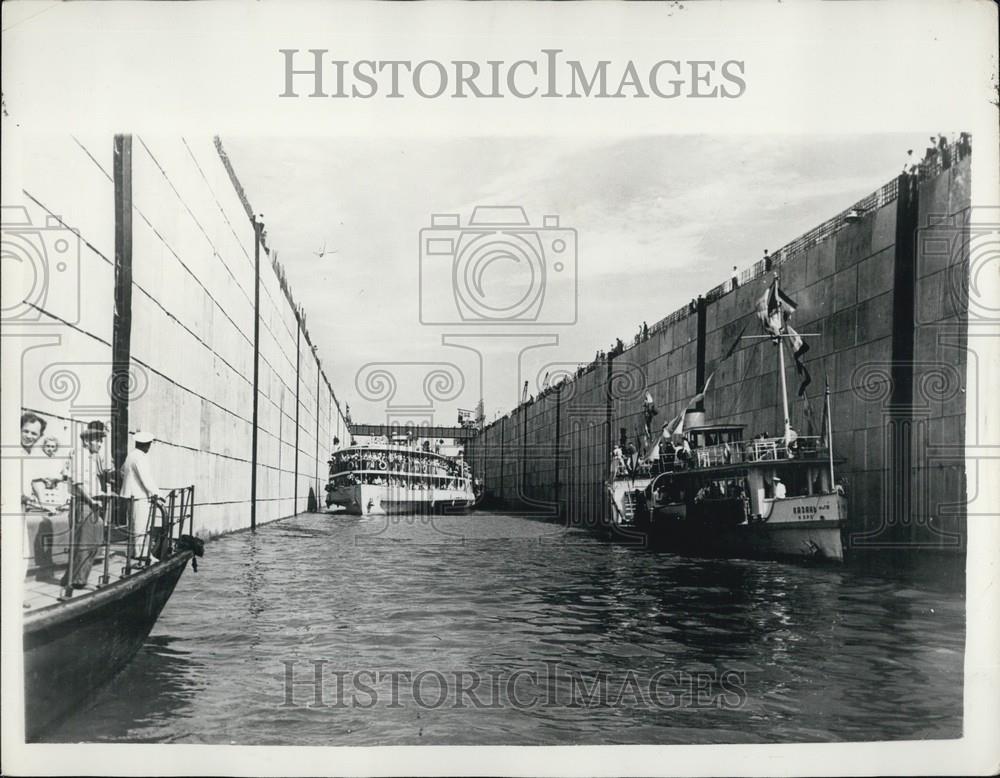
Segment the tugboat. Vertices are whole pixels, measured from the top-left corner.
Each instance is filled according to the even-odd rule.
[[[784,343],[793,344],[797,371],[808,377],[800,358],[804,352],[802,336],[787,325],[794,303],[777,288],[777,279],[757,307],[767,335],[777,346],[785,432],[780,438],[761,435],[745,441],[743,425],[706,423],[704,411],[694,409],[704,397],[712,377],[707,378],[704,389],[679,415],[665,425],[662,434],[634,464],[614,450],[613,479],[608,485],[612,502],[612,520],[620,534],[643,537],[655,545],[664,546],[683,553],[774,558],[798,557],[843,562],[843,535],[848,510],[843,490],[835,478],[829,386],[825,393],[824,416],[820,435],[799,436],[790,425],[785,374]]]
[[[29,565],[29,577],[26,582],[23,620],[25,731],[27,741],[39,741],[49,729],[82,704],[129,662],[145,641],[190,559],[203,554],[203,543],[192,534],[194,486],[173,490],[163,499],[162,522],[155,527],[152,505],[144,533],[133,532],[130,506],[124,506],[121,514],[128,517],[126,528],[117,528],[104,521],[103,542],[87,583],[82,588],[64,585],[56,578],[64,565]],[[69,532],[65,556],[68,568],[74,563],[73,531]],[[107,502],[126,499],[108,495],[96,495]],[[66,580],[73,578],[70,568]]]
[[[330,461],[330,473],[326,501],[328,507],[338,505],[353,515],[378,515],[443,512],[450,513],[462,512],[475,502],[473,483],[469,466],[459,454],[436,453],[425,447],[410,445],[404,437],[397,437],[393,442],[354,444],[336,452]]]

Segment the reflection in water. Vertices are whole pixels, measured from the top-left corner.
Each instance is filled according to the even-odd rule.
[[[115,733],[114,739],[138,742],[168,741],[184,737],[182,733],[170,726],[171,722],[182,722],[191,718],[193,701],[205,690],[206,676],[203,666],[187,651],[178,648],[179,640],[160,634],[151,636],[132,662],[97,699],[96,704],[82,711],[47,739],[55,741],[80,741],[103,740],[110,733]]]
[[[741,560],[687,559],[664,553],[611,545],[586,534],[514,516],[475,514],[463,517],[381,519],[308,514],[211,543],[197,575],[188,570],[144,649],[107,689],[51,736],[55,740],[152,741],[283,744],[508,743],[512,744],[820,741],[958,737],[961,733],[964,596],[953,574],[940,575],[940,560],[892,578],[855,569]],[[520,689],[559,704],[496,705],[456,707],[454,692],[441,707],[419,706],[405,694],[391,707],[386,683],[372,682],[378,701],[370,707],[348,704],[361,688],[358,672],[424,671],[506,678],[519,670],[536,672]],[[738,705],[720,705],[718,695],[704,704],[658,705],[623,693],[629,677],[643,690],[666,672],[677,685],[698,677],[719,678],[729,670],[740,678]],[[296,680],[311,679],[315,661],[327,661],[323,701],[341,706],[312,708],[313,688],[307,683],[295,692],[299,705],[284,707],[286,662],[298,668]],[[569,706],[581,679],[603,672],[610,677],[610,698]],[[337,698],[339,676],[347,693]]]

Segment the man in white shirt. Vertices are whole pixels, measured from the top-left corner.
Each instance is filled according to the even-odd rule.
[[[773,480],[774,490],[774,499],[786,499],[786,487],[778,476],[774,476]]]
[[[135,517],[148,517],[150,504],[155,504],[159,499],[159,489],[153,476],[148,456],[154,438],[149,432],[137,431],[134,438],[135,447],[128,455],[122,467],[122,483],[120,495],[125,498],[134,498],[132,530],[135,533]],[[129,554],[133,552],[131,536],[129,542]]]

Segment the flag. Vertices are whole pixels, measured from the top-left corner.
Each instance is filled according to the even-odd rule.
[[[797,374],[800,377],[801,381],[798,391],[798,396],[803,398],[806,389],[811,382],[811,377],[802,357],[809,351],[809,346],[790,324],[786,324],[787,333],[791,336],[791,346]]]
[[[756,310],[758,318],[765,332],[776,336],[780,334],[781,323],[780,318],[779,311],[774,293],[776,282],[773,282],[757,302]]]
[[[788,319],[797,309],[797,304],[780,289],[777,278],[776,278],[757,302],[757,315],[765,331],[775,336],[779,336]]]
[[[646,391],[645,398],[643,405],[643,411],[645,426],[645,433],[647,437],[651,434],[651,426],[652,420],[658,413],[654,400],[650,392]]]
[[[699,403],[703,401],[713,378],[717,371],[713,371],[706,380],[702,390],[694,396],[691,399],[685,407],[685,411],[689,410]]]
[[[688,402],[679,414],[663,425],[660,436],[648,446],[643,461],[649,461],[659,456],[659,448],[662,441],[672,441],[679,443],[683,436],[684,417],[687,411],[696,406],[699,402],[703,401],[718,368],[715,369],[708,376],[701,391],[695,394]],[[733,354],[741,340],[746,328],[745,325],[720,361],[725,361]],[[647,392],[647,398],[644,408],[653,407],[653,414],[657,413],[652,403],[652,396]],[[653,417],[647,415],[647,429],[648,421]]]
[[[686,409],[675,418],[675,422],[671,426],[669,432],[669,438],[675,446],[680,443],[683,438],[684,420]]]
[[[782,291],[776,277],[757,302],[757,317],[765,331],[775,336],[781,335],[781,329],[799,306],[794,300]]]
[[[682,418],[682,414],[673,418],[662,426],[661,433],[650,445],[646,450],[643,459],[645,461],[650,461],[659,457],[659,449],[662,442],[671,440],[672,432],[673,427],[677,424],[678,420]]]
[[[803,415],[806,422],[805,433],[807,437],[816,437],[817,435],[811,402],[808,397],[803,397]]]
[[[740,342],[745,331],[747,325],[744,325],[737,337],[734,340],[725,354],[720,361],[721,362],[727,360],[735,351]]]
[[[797,310],[797,304],[781,290],[776,279],[774,283],[774,286],[779,307],[782,311],[785,321]]]
[[[797,303],[781,290],[776,277],[765,293],[758,301],[757,308],[758,318],[765,332],[779,338],[783,333],[791,337],[791,346],[797,374],[801,378],[798,393],[798,397],[803,397],[807,388],[811,382],[811,377],[803,359],[804,355],[809,351],[809,346],[789,322],[790,317],[797,309]]]

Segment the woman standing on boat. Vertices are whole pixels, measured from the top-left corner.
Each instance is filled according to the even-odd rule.
[[[60,584],[82,590],[87,584],[92,566],[101,544],[102,506],[97,497],[103,492],[102,479],[107,475],[101,451],[106,434],[104,423],[92,420],[80,436],[83,445],[72,450],[62,474],[69,482],[71,490],[71,512],[74,530],[74,552],[69,567]],[[73,580],[68,580],[71,571]]]

